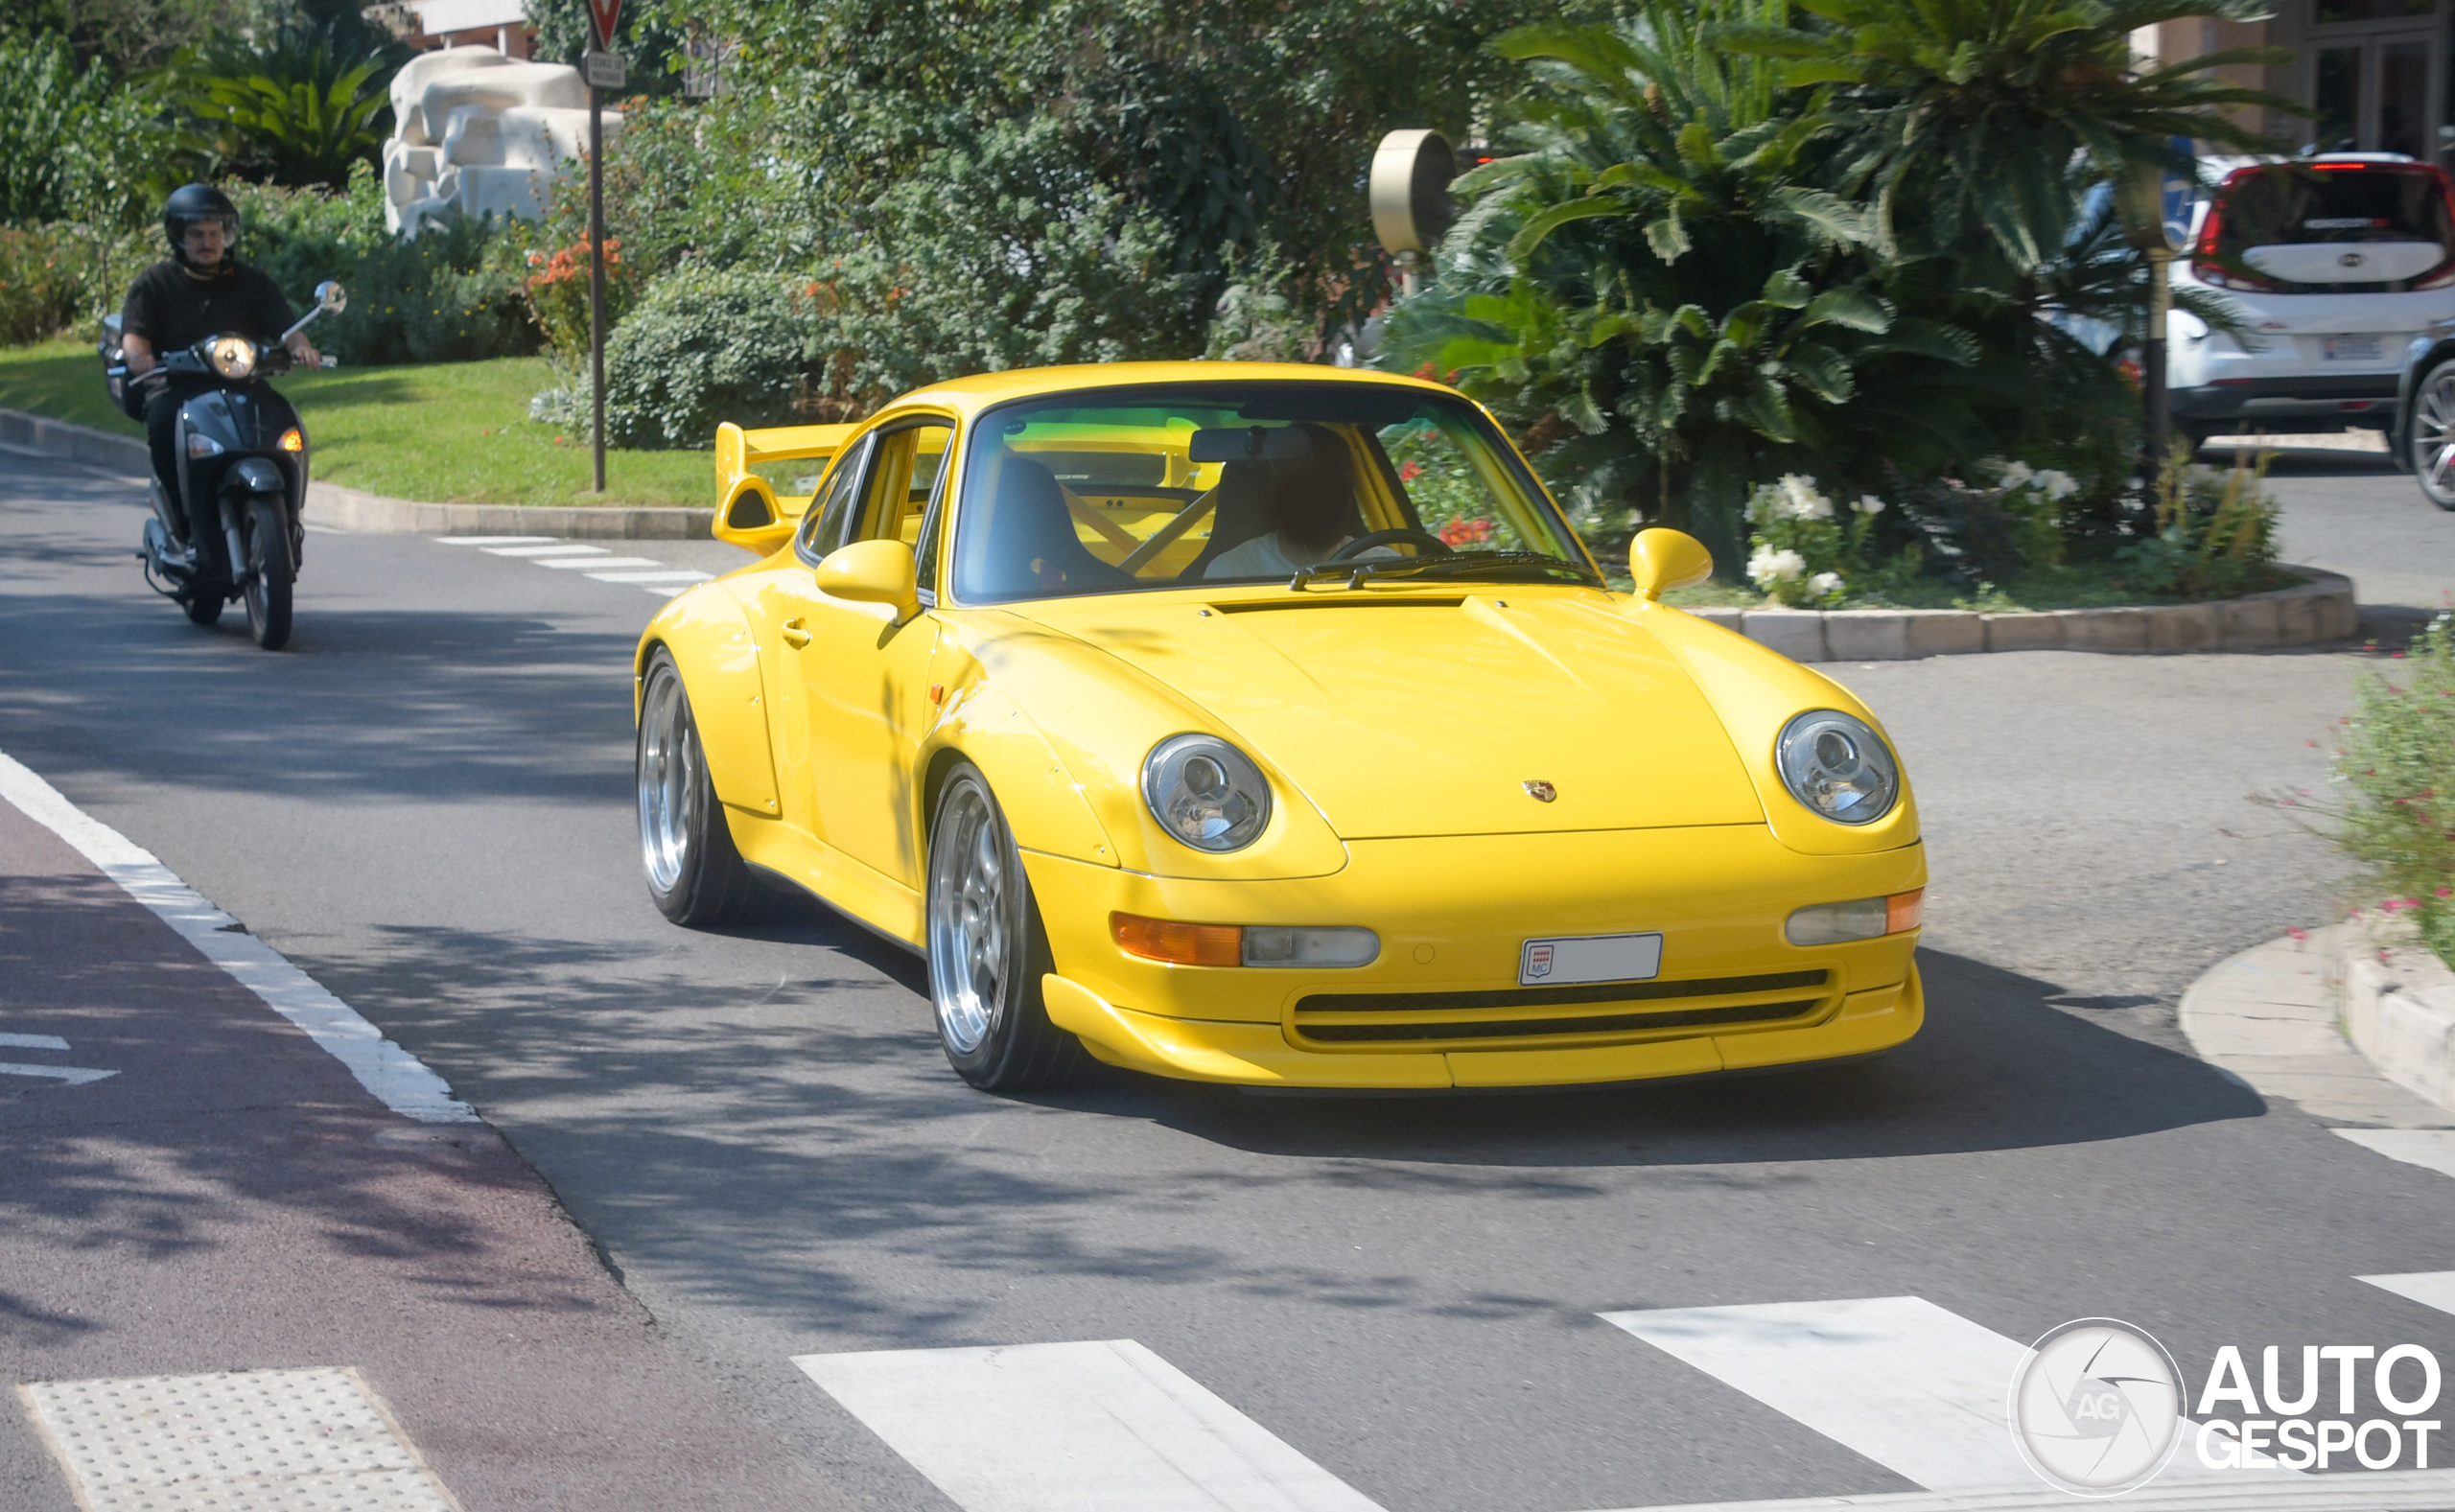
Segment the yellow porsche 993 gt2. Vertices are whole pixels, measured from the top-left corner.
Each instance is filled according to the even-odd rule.
[[[1658,598],[1711,570],[1702,547],[1676,531],[1643,531],[1631,551],[1636,593],[1616,593],[1507,436],[1480,407],[1438,384],[1320,367],[1204,362],[1009,371],[907,394],[857,427],[720,433],[721,534],[761,560],[676,596],[650,623],[637,652],[637,806],[649,892],[669,919],[698,926],[739,917],[769,886],[796,887],[925,958],[938,1034],[956,1072],[985,1089],[1047,1084],[1089,1058],[1163,1076],[1285,1087],[1413,1088],[1589,1083],[1805,1063],[1882,1052],[1917,1032],[1924,1007],[1914,955],[1926,865],[1907,779],[1875,717],[1838,685]],[[767,477],[826,458],[807,496]]]

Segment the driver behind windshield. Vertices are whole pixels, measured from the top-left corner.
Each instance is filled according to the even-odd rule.
[[[1322,563],[1354,539],[1349,527],[1357,519],[1350,452],[1336,433],[1319,425],[1303,425],[1312,444],[1312,454],[1303,459],[1272,464],[1272,475],[1261,509],[1268,530],[1214,558],[1203,574],[1206,579],[1289,576],[1301,569]],[[1359,554],[1359,558],[1391,557],[1399,554],[1378,546]]]
[[[237,208],[219,188],[192,183],[175,192],[165,204],[162,221],[172,259],[152,266],[133,282],[123,310],[123,350],[130,382],[157,368],[162,355],[220,335],[239,335],[265,348],[282,343],[282,335],[297,318],[271,277],[234,259],[240,225]],[[180,403],[213,384],[212,379],[163,376],[146,401],[144,415],[155,474],[174,500],[181,500],[175,430]],[[321,359],[303,333],[290,336],[286,346],[300,366],[316,366]],[[206,527],[199,531],[191,523],[191,537],[212,543],[202,554],[216,561],[217,529],[201,513]],[[209,511],[211,500],[199,499],[195,507]]]

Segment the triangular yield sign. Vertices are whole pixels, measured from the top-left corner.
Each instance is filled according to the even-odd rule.
[[[612,51],[622,0],[589,0],[589,8],[595,24],[597,43],[600,50]]]

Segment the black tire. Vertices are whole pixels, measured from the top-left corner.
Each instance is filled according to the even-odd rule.
[[[652,901],[669,921],[689,927],[707,927],[751,921],[764,915],[772,895],[737,852],[711,781],[684,685],[671,655],[662,647],[652,654],[644,682],[635,754],[639,822],[644,875]]]
[[[292,583],[287,514],[280,501],[260,496],[249,501],[241,522],[242,544],[246,551],[245,583],[242,593],[252,640],[265,650],[279,650],[286,644],[292,630]]]
[[[202,626],[213,626],[220,620],[226,600],[219,587],[190,585],[178,600],[188,619],[193,623]]]
[[[2455,357],[2437,362],[2413,389],[2411,413],[2405,428],[2406,458],[2424,497],[2443,509],[2455,510]]]
[[[924,908],[930,994],[941,1044],[952,1068],[969,1083],[983,1090],[1017,1091],[1060,1086],[1084,1071],[1089,1057],[1077,1038],[1048,1021],[1040,978],[1054,969],[1048,940],[1009,826],[983,775],[967,761],[951,770],[937,799],[929,837]]]

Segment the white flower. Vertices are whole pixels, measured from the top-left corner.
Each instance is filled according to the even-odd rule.
[[[1802,555],[1794,550],[1760,546],[1747,564],[1747,571],[1750,578],[1761,586],[1767,586],[1776,581],[1787,582],[1795,581],[1805,572],[1807,565]]]
[[[1793,474],[1784,476],[1779,485],[1783,498],[1781,513],[1789,518],[1803,520],[1830,519],[1834,512],[1832,502],[1817,490],[1813,477]]]
[[[1817,596],[1831,596],[1838,594],[1844,588],[1844,580],[1838,572],[1827,571],[1816,574],[1809,580],[1811,588]]]
[[[1861,516],[1872,517],[1881,513],[1886,507],[1885,502],[1879,498],[1870,494],[1861,496],[1851,507]]]
[[[1999,476],[2002,486],[2011,489],[2025,488],[2037,475],[2024,461],[2014,460],[2001,465]]]
[[[2042,469],[2035,474],[2035,485],[2046,495],[2049,500],[2058,502],[2078,491],[2079,483],[2068,474],[2056,469]]]

